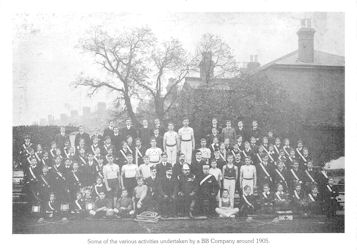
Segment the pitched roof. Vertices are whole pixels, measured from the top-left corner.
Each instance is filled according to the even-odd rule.
[[[345,60],[344,56],[340,56],[317,50],[314,50],[314,62],[312,63],[305,63],[298,60],[298,50],[296,50],[292,52],[279,58],[264,65],[258,68],[253,72],[252,71],[253,74],[260,71],[264,70],[270,67],[275,65],[280,66],[288,65],[291,66],[317,66],[340,67],[344,67],[345,65]]]
[[[201,78],[197,77],[187,77],[186,76],[184,85],[186,85],[193,89],[212,89],[229,90],[231,87],[231,85],[240,82],[240,79],[236,78],[216,78],[212,79],[209,83],[204,82]]]

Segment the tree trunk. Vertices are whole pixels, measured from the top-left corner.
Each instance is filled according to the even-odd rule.
[[[154,100],[155,106],[155,112],[158,119],[160,119],[160,121],[162,121],[164,117],[164,105],[163,101],[161,97],[155,97],[155,102]]]
[[[130,97],[128,95],[124,94],[124,99],[127,111],[129,116],[132,121],[132,122],[135,127],[139,127],[140,125],[134,112],[131,104]]]

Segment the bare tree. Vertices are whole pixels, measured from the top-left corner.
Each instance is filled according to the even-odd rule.
[[[222,40],[219,36],[207,33],[202,36],[196,52],[200,57],[202,54],[202,59],[201,64],[204,63],[205,68],[200,65],[201,74],[204,73],[204,80],[208,82],[214,78],[229,78],[238,77],[240,73],[239,71],[239,67],[232,50],[230,46]],[[214,70],[214,75],[212,74]]]
[[[180,42],[176,39],[171,39],[171,40],[156,46],[151,55],[152,70],[151,75],[144,83],[138,83],[138,85],[148,92],[151,96],[153,101],[156,115],[159,119],[163,119],[164,117],[176,102],[178,96],[177,93],[177,86],[182,83],[191,70],[196,66],[194,58],[190,58]]]
[[[148,93],[152,100],[153,98],[156,116],[162,119],[175,102],[176,98],[172,98],[174,91],[187,75],[191,69],[192,62],[179,41],[175,39],[158,45],[155,37],[150,29],[146,28],[137,28],[129,32],[120,34],[116,36],[111,36],[102,30],[96,30],[93,36],[80,42],[80,47],[85,51],[90,53],[95,56],[96,63],[100,65],[100,68],[109,74],[109,79],[104,80],[82,75],[74,82],[75,86],[84,86],[89,88],[89,95],[92,96],[100,89],[107,89],[117,94],[116,102],[121,103],[124,99],[125,110],[134,123],[139,124],[132,105],[132,98],[145,99]],[[175,80],[166,88],[166,93],[164,93],[166,83],[169,77]]]
[[[155,38],[150,29],[146,28],[136,28],[129,32],[123,33],[116,36],[111,36],[106,32],[100,29],[96,29],[93,35],[86,39],[80,40],[80,46],[84,51],[88,52],[94,56],[97,64],[109,75],[109,79],[104,80],[82,75],[74,82],[75,86],[84,86],[89,88],[89,95],[92,96],[100,89],[105,89],[117,93],[117,101],[124,100],[125,108],[130,118],[133,120],[134,124],[138,124],[134,111],[131,98],[138,95],[137,83],[143,83],[150,70],[147,67],[146,60],[155,43]]]

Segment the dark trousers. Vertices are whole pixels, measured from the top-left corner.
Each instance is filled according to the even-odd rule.
[[[332,217],[336,216],[336,211],[338,207],[338,203],[337,203],[336,199],[332,198],[334,199],[329,199],[325,200],[324,208],[325,212],[325,213],[327,216],[328,217]]]
[[[160,202],[160,213],[165,216],[175,216],[177,211],[176,210],[176,199],[171,197],[166,197],[168,198],[163,197]]]
[[[178,212],[183,214],[186,215],[190,212],[193,212],[195,207],[195,196],[191,196],[187,194],[182,195],[184,196],[179,196],[177,201],[178,207]]]
[[[216,201],[216,197],[206,196],[204,196],[200,198],[200,204],[201,210],[200,212],[204,214],[206,216],[212,216],[215,214],[215,210],[217,202]]]
[[[132,197],[133,192],[134,188],[138,185],[137,184],[136,178],[123,178],[123,184],[125,188],[128,192],[128,196],[131,197]]]

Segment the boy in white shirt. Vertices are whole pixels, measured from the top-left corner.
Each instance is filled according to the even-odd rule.
[[[107,156],[107,160],[108,162],[103,168],[104,183],[108,192],[110,192],[111,195],[113,199],[114,203],[116,203],[120,188],[120,169],[118,165],[114,163],[113,164],[114,157],[113,159],[113,155],[109,154]]]
[[[207,142],[205,138],[201,138],[201,141],[200,139],[201,146],[199,150],[201,151],[203,160],[208,164],[209,159],[211,159],[211,150],[206,146],[207,144]]]
[[[180,150],[185,156],[185,161],[190,164],[191,164],[192,160],[192,153],[195,148],[194,132],[192,128],[188,126],[189,124],[189,119],[187,118],[186,117],[183,121],[183,127],[178,130],[178,132],[180,139]]]
[[[168,130],[169,131],[165,132],[163,139],[163,144],[164,152],[166,152],[168,156],[168,162],[172,164],[173,166],[176,162],[177,154],[179,142],[179,137],[177,132],[175,131],[174,130],[174,124],[171,122],[169,122],[168,125]]]
[[[146,155],[143,157],[144,163],[139,166],[139,175],[145,179],[151,176],[151,172],[150,169],[152,165],[149,160],[149,157]]]
[[[126,189],[127,190],[130,197],[132,196],[133,192],[134,189],[137,183],[136,182],[136,177],[139,176],[139,169],[137,165],[133,163],[133,158],[132,154],[129,154],[127,155],[128,163],[123,166],[122,165],[121,174],[121,179],[122,189]]]
[[[222,184],[222,171],[218,168],[217,167],[217,162],[214,158],[211,162],[211,168],[209,170],[209,174],[213,175],[216,179],[219,185],[219,190],[217,196],[217,201],[219,201],[220,196],[220,192]]]
[[[161,149],[157,147],[156,139],[154,138],[152,138],[150,144],[151,142],[151,148],[147,149],[145,155],[147,155],[149,158],[149,162],[154,165],[158,164],[160,161],[160,157],[162,153],[162,151]]]

